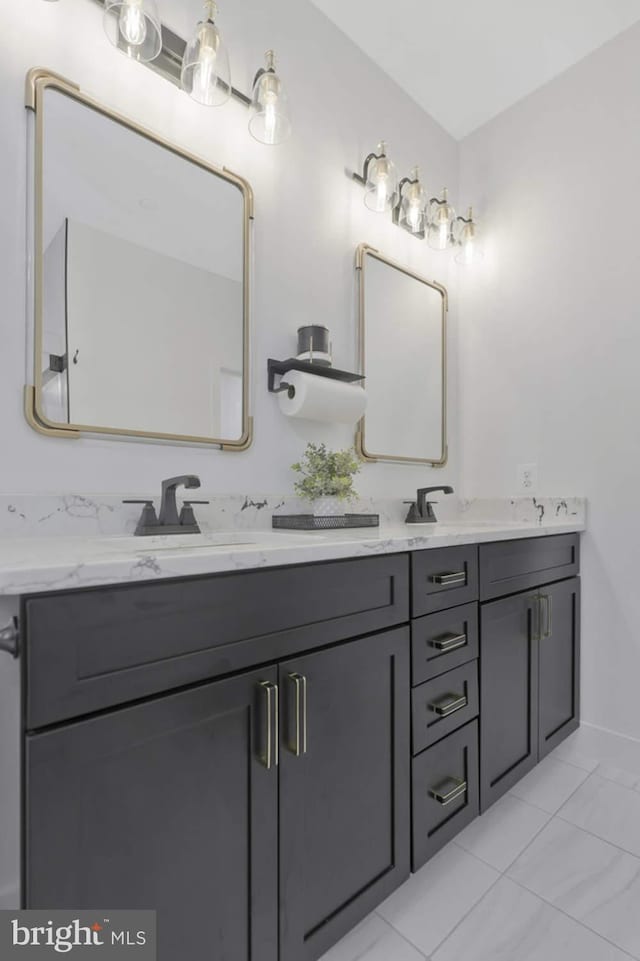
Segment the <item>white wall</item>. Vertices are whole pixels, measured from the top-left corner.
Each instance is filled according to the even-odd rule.
[[[640,674],[640,593],[637,587],[638,522],[635,517],[640,473],[640,308],[639,172],[638,74],[640,29],[637,25],[462,142],[461,190],[478,202],[478,212],[491,231],[485,241],[487,259],[482,270],[464,280],[461,305],[460,368],[463,419],[461,439],[465,493],[472,495],[510,495],[516,492],[516,465],[538,462],[540,494],[586,494],[590,501],[589,531],[583,541],[583,715],[586,720],[640,738],[640,700],[636,691]]]
[[[276,48],[294,111],[295,137],[283,147],[268,148],[255,143],[247,133],[247,110],[235,102],[220,109],[202,109],[167,82],[111,48],[102,31],[100,9],[89,0],[71,0],[50,4],[35,0],[1,4],[0,123],[3,144],[0,153],[0,255],[3,287],[0,339],[4,361],[0,387],[0,413],[5,455],[0,474],[0,491],[156,492],[160,478],[189,470],[201,475],[205,491],[292,490],[290,466],[308,440],[325,440],[333,446],[350,444],[354,433],[347,427],[325,427],[284,420],[266,388],[266,358],[288,356],[295,348],[295,329],[302,323],[322,323],[331,327],[335,362],[349,369],[356,360],[354,255],[357,244],[364,241],[451,287],[456,275],[449,276],[449,257],[433,252],[363,206],[361,190],[345,176],[345,167],[357,167],[381,137],[388,140],[402,173],[419,161],[433,193],[447,183],[457,201],[458,148],[455,142],[306,0],[235,0],[222,5],[219,21],[230,44],[235,85],[247,90],[267,48]],[[26,425],[22,413],[23,358],[25,351],[25,256],[26,126],[22,89],[27,68],[42,64],[71,78],[89,93],[181,145],[250,179],[256,194],[254,310],[254,386],[255,446],[242,454],[97,440],[67,441],[40,437]],[[421,483],[457,483],[456,402],[451,404],[451,465],[445,470],[367,464],[357,484],[361,493],[406,497]],[[162,15],[184,34],[201,13],[201,0],[161,0]],[[451,397],[455,398],[456,358],[451,352]],[[455,295],[449,320],[455,330]]]

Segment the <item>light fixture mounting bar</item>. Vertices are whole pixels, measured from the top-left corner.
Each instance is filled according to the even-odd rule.
[[[181,69],[183,57],[187,42],[177,34],[168,28],[165,24],[161,24],[162,34],[162,48],[158,57],[144,65],[181,89]],[[251,104],[251,99],[241,91],[231,86],[231,96],[248,108]],[[90,0],[104,8],[106,0]]]

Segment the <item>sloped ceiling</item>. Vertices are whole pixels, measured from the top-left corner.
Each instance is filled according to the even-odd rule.
[[[550,80],[640,19],[640,0],[310,0],[453,136],[461,139],[499,113]]]

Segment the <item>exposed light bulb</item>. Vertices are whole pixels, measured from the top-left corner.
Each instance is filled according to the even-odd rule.
[[[420,172],[419,167],[413,166],[409,177],[402,180],[399,186],[399,204],[394,210],[394,222],[405,228],[415,236],[424,237],[426,200],[425,190],[420,180]]]
[[[474,244],[473,240],[469,239],[463,244],[461,256],[461,261],[466,265],[472,265],[474,260]]]
[[[388,179],[386,175],[380,175],[377,186],[376,194],[375,211],[381,213],[383,213],[386,209],[388,201]]]
[[[265,54],[265,66],[258,71],[254,80],[249,123],[249,131],[256,140],[267,145],[275,145],[284,142],[291,134],[291,121],[289,115],[287,96],[281,79],[276,71],[276,60],[274,51],[270,50]]]
[[[368,208],[377,213],[384,213],[394,203],[398,185],[395,167],[386,154],[386,143],[382,142],[378,145],[378,154],[369,156],[365,168],[365,191],[364,202]]]
[[[266,103],[265,106],[264,128],[265,132],[265,139],[271,144],[274,140],[276,131],[277,121],[276,104],[275,100]]]
[[[429,225],[428,238],[429,246],[433,249],[443,251],[450,247],[453,242],[452,229],[455,217],[455,212],[448,200],[448,191],[444,187],[440,199],[432,198],[429,211]]]
[[[208,24],[204,24],[201,33],[201,43],[198,62],[194,65],[193,72],[192,95],[198,102],[206,103],[209,94],[210,88],[216,84],[215,69],[217,54],[217,49],[207,29]]]
[[[227,102],[231,94],[231,82],[228,53],[215,19],[217,15],[217,6],[214,0],[208,0],[204,5],[205,11],[205,18],[198,22],[193,36],[186,46],[183,58],[181,73],[181,82],[183,88],[193,100],[205,106],[220,106]]]
[[[473,266],[482,260],[484,255],[477,241],[477,227],[473,217],[473,210],[469,207],[468,216],[464,219],[460,218],[462,225],[458,240],[459,246],[459,251],[456,257],[456,262],[464,266]]]
[[[414,201],[410,203],[407,218],[409,224],[413,231],[417,232],[420,226],[422,215],[421,207],[419,202]]]
[[[162,49],[162,27],[158,13],[156,0],[103,0],[104,4],[103,25],[107,36],[112,44],[130,58],[142,63],[149,63],[158,57]]]
[[[140,0],[129,0],[122,6],[119,18],[119,28],[123,38],[126,42],[132,46],[141,46],[146,39],[147,31],[146,18],[140,2]]]

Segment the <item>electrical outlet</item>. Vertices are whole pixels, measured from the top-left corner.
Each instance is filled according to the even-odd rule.
[[[519,490],[528,493],[535,493],[538,483],[538,465],[534,463],[521,465],[517,466],[517,482]]]

